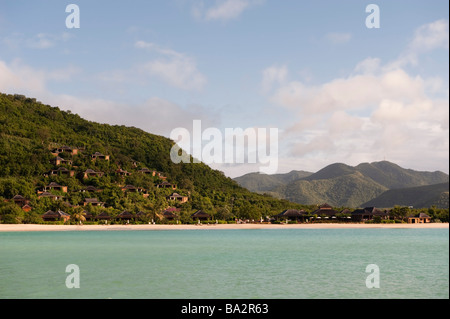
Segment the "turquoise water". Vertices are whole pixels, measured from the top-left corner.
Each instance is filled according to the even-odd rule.
[[[0,298],[116,298],[187,299],[219,298],[242,299],[265,298],[270,299],[359,298],[449,298],[449,229],[360,229],[220,230],[203,230],[140,231],[10,232],[0,233]],[[369,263],[379,266],[379,288],[366,288],[366,267]],[[68,264],[78,264],[80,288],[66,288],[66,278],[72,274],[65,272]]]

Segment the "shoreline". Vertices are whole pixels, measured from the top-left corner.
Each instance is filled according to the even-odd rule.
[[[237,224],[187,225],[168,225],[160,224],[150,225],[146,224],[142,225],[55,225],[33,224],[0,224],[0,232],[43,231],[91,231],[146,230],[150,231],[167,230],[220,230],[259,229],[349,229],[442,229],[449,228],[449,223],[404,224],[334,224],[320,223],[318,224]]]

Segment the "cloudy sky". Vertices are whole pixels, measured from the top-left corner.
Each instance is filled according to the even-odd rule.
[[[168,137],[173,129],[180,127],[192,130],[194,120],[201,120],[202,128],[278,128],[279,174],[295,170],[316,171],[334,161],[354,165],[386,159],[411,169],[449,172],[449,4],[447,0],[420,1],[406,0],[365,2],[360,0],[331,1],[265,0],[210,0],[120,1],[0,0],[0,92],[23,94],[97,122],[133,126]],[[259,170],[258,164],[212,164],[232,177]],[[80,12],[80,28],[66,28],[66,6],[71,3],[78,5]],[[366,28],[366,5],[376,2],[380,15],[380,28]]]

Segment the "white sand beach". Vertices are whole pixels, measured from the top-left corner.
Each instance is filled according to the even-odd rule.
[[[0,224],[0,232],[17,231],[102,231],[133,230],[197,230],[202,229],[206,230],[221,229],[351,229],[349,228],[358,229],[382,228],[387,229],[412,229],[449,228],[449,223],[443,223],[407,224],[370,224],[344,223],[340,224],[336,223],[286,224],[252,224],[219,224],[208,225],[204,224],[200,225],[171,225],[149,224],[141,225],[54,225],[32,224]]]

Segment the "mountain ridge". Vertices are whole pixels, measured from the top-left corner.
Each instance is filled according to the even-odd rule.
[[[389,190],[432,185],[449,182],[449,175],[439,171],[429,172],[402,168],[397,164],[386,161],[368,163],[361,163],[355,166],[351,166],[343,163],[333,163],[309,175],[290,182],[281,183],[282,178],[278,177],[278,184],[271,188],[259,189],[259,179],[268,177],[261,175],[248,174],[234,179],[242,186],[247,186],[251,190],[257,192],[267,192],[277,197],[308,205],[326,202],[335,206],[357,207],[362,206]]]

